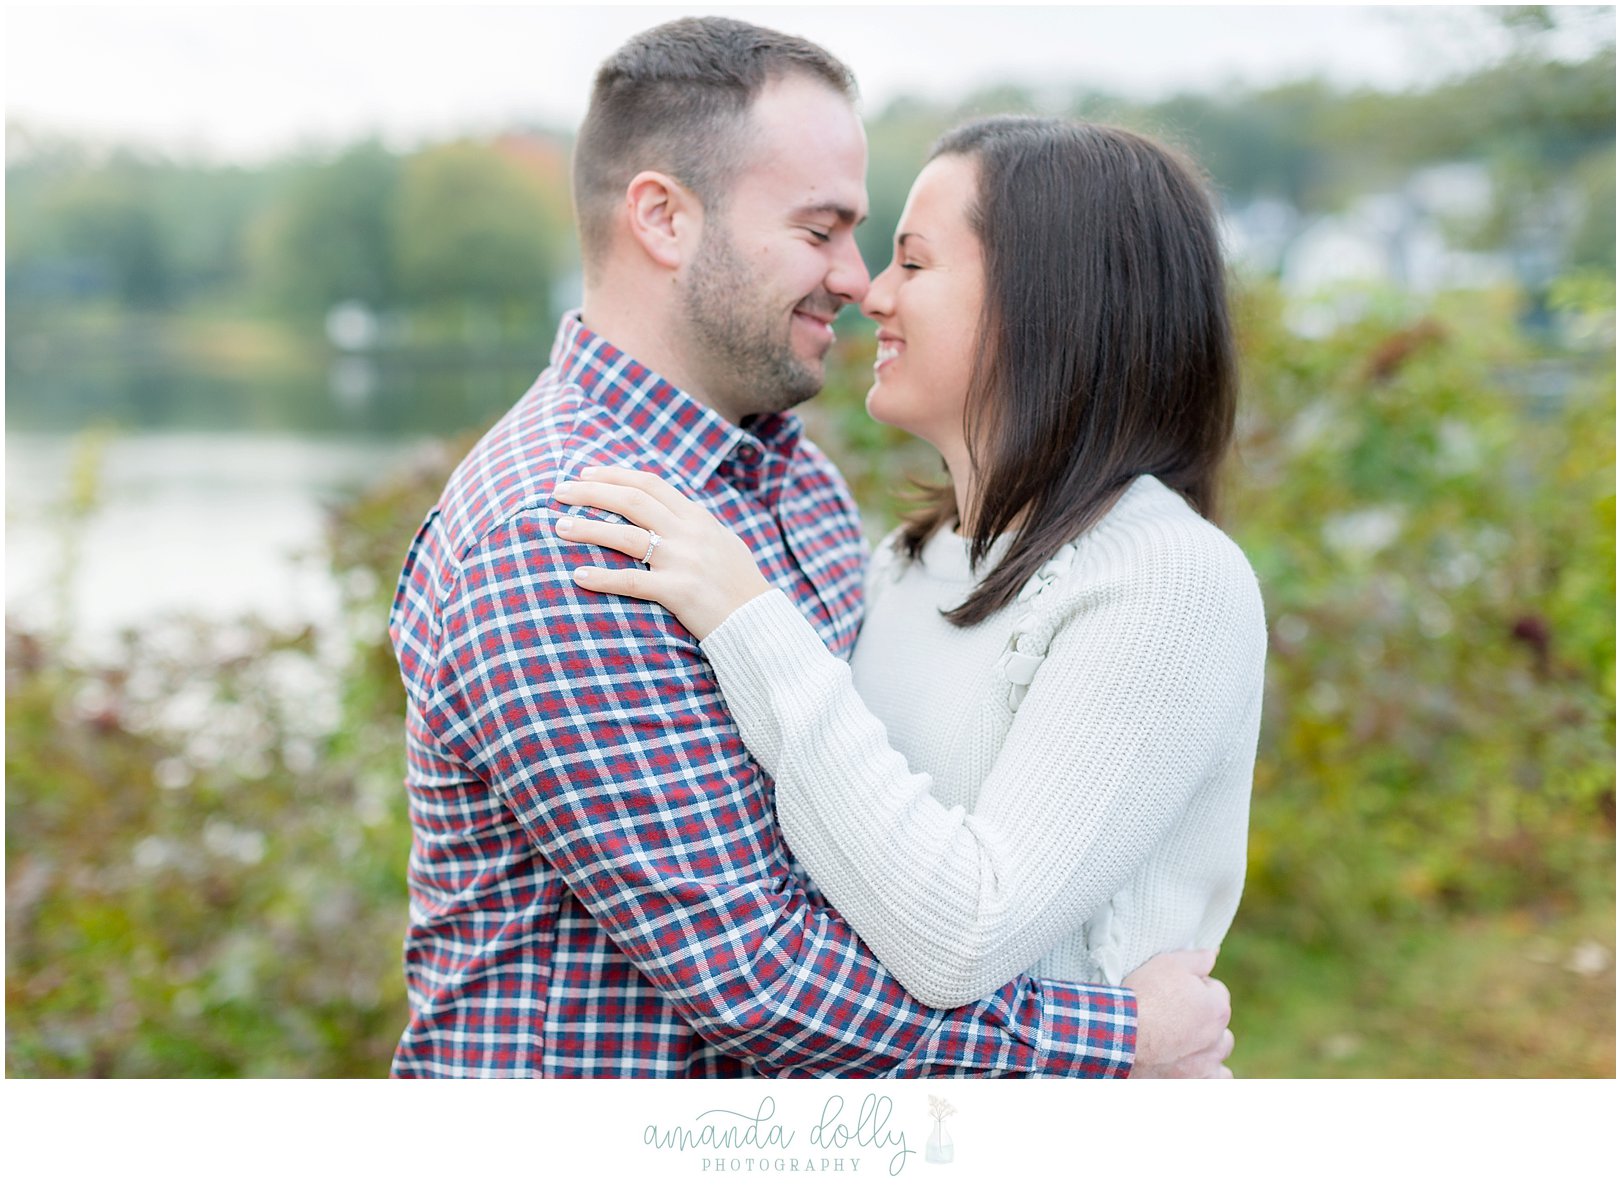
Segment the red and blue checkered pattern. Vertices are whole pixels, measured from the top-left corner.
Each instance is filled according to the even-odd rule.
[[[408,784],[413,832],[405,967],[412,1015],[393,1062],[395,1076],[1124,1075],[1135,1044],[1135,1003],[1128,991],[1021,979],[980,1003],[952,1011],[929,1010],[910,998],[794,865],[775,820],[771,784],[745,750],[697,642],[661,606],[580,590],[569,577],[576,565],[626,560],[553,535],[553,485],[586,464],[623,464],[658,472],[740,532],[771,582],[788,592],[835,652],[848,657],[858,631],[865,555],[850,494],[792,415],[766,416],[736,427],[595,336],[572,315],[564,319],[548,371],[462,462],[411,546],[389,624],[408,694]]]

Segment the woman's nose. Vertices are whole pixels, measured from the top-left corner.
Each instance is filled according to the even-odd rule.
[[[891,265],[871,281],[861,308],[863,314],[875,320],[888,315],[892,310],[895,267]]]

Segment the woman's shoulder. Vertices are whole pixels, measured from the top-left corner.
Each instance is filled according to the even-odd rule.
[[[1216,604],[1264,631],[1264,613],[1259,582],[1242,549],[1223,530],[1196,512],[1185,499],[1153,476],[1138,477],[1104,517],[1074,542],[1075,560],[1059,614],[1074,610],[1076,603],[1100,597],[1125,598],[1160,614]]]
[[[1254,582],[1254,572],[1241,548],[1222,529],[1193,509],[1183,497],[1150,474],[1137,478],[1108,513],[1076,543],[1102,563],[1111,560],[1150,568],[1155,571],[1208,570]]]
[[[999,668],[1012,686],[1028,685],[1049,649],[1059,638],[1085,639],[1078,672],[1109,663],[1142,664],[1156,648],[1175,655],[1193,641],[1220,666],[1258,671],[1265,652],[1266,622],[1255,575],[1239,547],[1157,479],[1147,476],[1135,480],[1099,522],[1065,546],[1035,574],[1006,613],[1014,617],[1012,636]],[[1024,689],[1010,688],[1009,707],[1017,711]]]

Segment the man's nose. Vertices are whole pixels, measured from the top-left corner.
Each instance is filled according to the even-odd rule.
[[[839,297],[846,303],[859,305],[866,297],[870,284],[870,277],[854,237],[850,236],[845,241],[837,255],[828,277],[826,285],[830,292]]]

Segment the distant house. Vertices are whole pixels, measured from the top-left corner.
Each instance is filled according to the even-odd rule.
[[[1240,271],[1258,275],[1276,275],[1285,249],[1299,231],[1305,216],[1292,204],[1276,197],[1262,196],[1251,200],[1240,207],[1224,209],[1221,213],[1221,228],[1224,248],[1228,258]]]
[[[1308,217],[1276,198],[1261,198],[1225,213],[1223,223],[1231,259],[1240,269],[1276,276],[1287,299],[1290,325],[1299,333],[1317,336],[1364,312],[1371,292],[1391,289],[1424,296],[1451,289],[1477,289],[1525,279],[1515,257],[1509,253],[1470,251],[1455,244],[1481,225],[1492,210],[1494,190],[1486,167],[1466,161],[1429,166],[1412,174],[1398,190],[1360,195],[1341,212]]]

